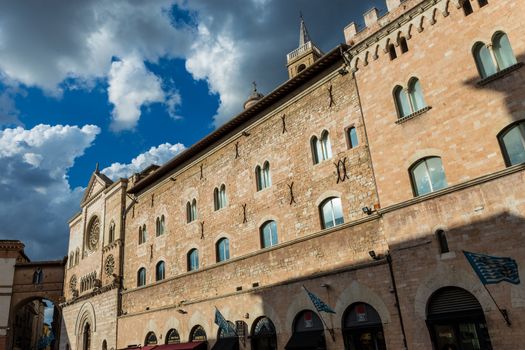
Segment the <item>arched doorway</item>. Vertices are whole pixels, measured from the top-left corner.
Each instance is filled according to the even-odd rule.
[[[228,329],[219,328],[217,336],[217,340],[211,350],[239,350],[239,340],[235,332],[236,328],[232,321],[227,321],[228,325]]]
[[[190,333],[190,342],[206,342],[207,340],[207,336],[205,331],[203,327],[199,325],[197,325],[193,327]]]
[[[293,325],[293,334],[284,348],[288,350],[322,350],[326,349],[326,344],[324,334],[324,326],[319,316],[313,310],[303,310],[296,315]]]
[[[252,350],[277,350],[277,340],[275,327],[272,321],[267,317],[264,316],[257,319],[254,323],[251,339]]]
[[[85,350],[90,350],[91,348],[91,327],[89,323],[86,323],[83,329],[82,340],[82,349]]]
[[[151,331],[149,332],[148,332],[145,338],[144,345],[157,345],[158,343],[158,341],[155,333]]]
[[[380,316],[374,308],[368,304],[359,302],[353,304],[348,307],[343,316],[342,323],[342,327],[345,349],[352,350],[386,350],[383,328]]]
[[[175,329],[171,329],[167,332],[166,339],[166,344],[179,344],[180,342],[180,337],[178,331]]]
[[[492,350],[492,347],[483,311],[477,299],[470,293],[462,288],[454,287],[446,287],[438,290],[431,296],[427,305],[427,323],[434,348],[438,350]]]

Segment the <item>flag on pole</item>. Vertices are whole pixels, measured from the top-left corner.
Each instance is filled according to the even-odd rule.
[[[228,322],[223,316],[217,308],[216,309],[215,314],[215,318],[214,323],[218,325],[220,329],[224,331],[227,336],[237,336],[237,334],[235,330]]]
[[[483,284],[495,284],[504,281],[514,284],[520,284],[517,262],[509,257],[498,257],[464,251],[462,251]]]
[[[322,311],[335,314],[336,312],[317,296],[311,292],[305,287],[303,285],[304,290],[306,291],[308,295],[315,307],[318,312]]]

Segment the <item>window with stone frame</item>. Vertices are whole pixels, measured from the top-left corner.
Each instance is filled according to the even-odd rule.
[[[321,218],[321,225],[323,229],[330,228],[344,223],[343,213],[341,199],[337,197],[331,197],[324,200],[319,207]]]
[[[511,124],[502,130],[498,135],[498,139],[506,166],[510,166],[525,163],[525,119]]]
[[[517,64],[517,61],[512,49],[510,42],[506,33],[499,31],[493,35],[490,45],[487,45],[482,42],[478,42],[474,44],[472,51],[477,68],[481,78],[484,79],[495,75],[499,72],[511,67]]]
[[[430,193],[447,187],[448,185],[443,165],[440,157],[430,156],[419,160],[412,165],[409,170],[412,182],[413,190],[415,196],[418,196]]]

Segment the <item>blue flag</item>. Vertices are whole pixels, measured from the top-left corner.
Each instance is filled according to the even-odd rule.
[[[317,296],[311,292],[305,287],[303,285],[303,287],[307,293],[315,307],[318,312],[322,311],[335,314],[336,312]]]
[[[515,260],[509,257],[498,257],[463,251],[464,254],[478,276],[483,284],[495,284],[504,281],[514,284],[520,284],[517,262]]]
[[[226,336],[230,337],[237,336],[237,334],[235,330],[228,322],[223,316],[217,308],[216,309],[215,314],[215,318],[214,323],[218,325],[220,329],[224,331]]]

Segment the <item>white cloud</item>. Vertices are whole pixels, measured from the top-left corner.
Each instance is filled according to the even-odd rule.
[[[123,59],[113,62],[109,73],[108,84],[109,84],[108,91],[109,100],[114,106],[112,114],[112,122],[111,126],[114,131],[119,131],[134,128],[139,120],[141,112],[141,107],[154,103],[166,103],[171,115],[175,110],[177,105],[180,104],[180,97],[176,94],[167,95],[163,90],[161,84],[161,79],[148,71],[140,57],[134,55]]]
[[[78,208],[82,193],[81,188],[71,189],[67,180],[67,171],[92,143],[100,130],[97,126],[87,125],[82,127],[57,125],[53,126],[40,124],[31,129],[25,129],[21,127],[4,129],[0,133],[0,160],[3,170],[0,182],[0,223],[0,238],[16,238],[26,243],[26,252],[34,259],[43,258],[59,258],[66,254],[67,236],[67,220]]]
[[[130,163],[126,164],[118,163],[114,163],[101,171],[111,179],[115,180],[128,177],[136,173],[141,171],[151,164],[161,165],[163,164],[184,150],[185,146],[179,143],[175,144],[165,143],[156,147],[152,147],[147,151],[132,159]]]

